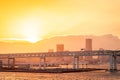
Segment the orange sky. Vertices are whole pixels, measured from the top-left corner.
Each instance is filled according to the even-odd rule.
[[[0,39],[23,39],[31,41],[42,39],[58,35],[94,35],[111,34],[116,35],[120,37],[120,0],[0,0]]]

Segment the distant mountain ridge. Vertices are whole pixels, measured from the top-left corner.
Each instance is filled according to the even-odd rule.
[[[82,35],[79,35],[75,36],[77,35],[67,36],[58,36],[51,38],[43,40],[40,41],[34,44],[33,43],[23,42],[0,42],[0,53],[15,53],[30,52],[47,52],[49,48],[50,49],[54,49],[55,52],[56,50],[56,44],[64,44],[66,52],[67,51],[78,51],[82,49],[80,48],[85,48],[85,39],[90,38],[92,39],[93,43],[93,48],[94,50],[98,50],[100,48],[107,49],[107,50],[111,49],[113,50],[120,49],[120,39],[116,36],[110,35],[112,34],[108,34],[106,35],[98,36],[90,35],[86,36]]]

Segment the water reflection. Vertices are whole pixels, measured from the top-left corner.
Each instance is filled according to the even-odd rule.
[[[93,72],[84,72],[70,73],[20,73],[16,72],[18,73],[12,72],[1,72],[0,75],[0,80],[120,80],[120,75],[119,77],[120,73],[120,72],[115,73],[111,73],[102,71],[100,72],[101,71],[97,71]]]

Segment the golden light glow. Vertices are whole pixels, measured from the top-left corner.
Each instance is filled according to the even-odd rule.
[[[3,41],[13,42],[12,43],[17,42],[14,44],[10,44],[12,45],[1,43],[0,50],[0,51],[4,51],[1,53],[8,52],[21,52],[27,51],[25,52],[31,51],[29,52],[36,51],[47,51],[47,49],[52,48],[54,49],[54,43],[63,43],[63,41],[61,40],[55,41],[50,40],[50,45],[49,42],[43,42],[47,40],[46,39],[57,36],[79,35],[99,35],[110,34],[118,36],[120,39],[120,0],[0,0],[0,42]],[[28,42],[33,43],[32,45],[39,40],[43,40],[35,44],[35,46],[27,45],[30,43]],[[65,42],[65,44],[70,44],[67,42]],[[113,44],[112,48],[115,45]],[[77,45],[76,47],[73,48],[77,48]],[[69,46],[72,47],[74,46]]]
[[[97,34],[95,35],[111,34],[116,35],[120,37],[120,30],[119,32],[120,26],[119,28],[120,24],[120,0],[96,0],[98,1],[92,0],[46,0],[0,0],[0,38],[14,38],[33,39],[42,39],[46,36],[51,37],[58,35],[90,35]]]
[[[39,38],[39,36],[37,35],[41,34],[41,30],[39,30],[42,26],[41,27],[41,22],[40,21],[36,19],[31,18],[26,20],[25,19],[22,23],[21,21],[21,26],[23,27],[21,31],[23,36],[28,39],[30,39],[34,40]]]
[[[1,39],[0,40],[1,41],[6,41],[4,42],[9,41],[13,41],[11,42],[16,41],[26,41],[31,43],[35,43],[43,39],[37,38],[3,38]]]
[[[28,17],[23,18],[19,19],[15,20],[17,21],[13,20],[12,25],[12,26],[17,27],[16,30],[17,31],[20,33],[16,36],[22,36],[23,38],[21,39],[27,41],[32,42],[36,42],[42,39],[41,35],[42,37],[43,35],[43,31],[42,26],[43,28],[43,22],[38,18],[33,16],[30,16]]]
[[[23,40],[28,41],[32,43],[36,43],[38,41],[43,39],[38,38],[34,37],[36,38],[32,37],[34,38],[27,38]]]

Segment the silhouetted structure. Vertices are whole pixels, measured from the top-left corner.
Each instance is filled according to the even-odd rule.
[[[86,44],[85,42],[86,46],[85,51],[92,51],[92,39],[86,39]],[[89,60],[92,60],[92,56],[88,56],[88,58],[86,55],[85,60],[91,61]]]
[[[59,52],[63,52],[64,50],[64,44],[57,44],[56,47],[56,51]]]
[[[86,49],[84,50],[88,51],[91,51],[92,49],[92,39],[86,39]]]
[[[0,60],[0,70],[2,67],[2,60]]]
[[[53,49],[49,49],[48,52],[54,52],[54,50]]]
[[[112,72],[117,71],[117,57],[119,57],[120,55],[120,51],[116,50],[106,50],[102,51],[98,50],[93,51],[95,50],[91,51],[72,51],[64,52],[66,51],[59,53],[61,52],[56,52],[52,53],[44,52],[44,55],[43,52],[39,53],[41,52],[37,53],[26,53],[18,54],[20,53],[10,54],[0,54],[0,59],[4,59],[3,58],[8,60],[7,64],[5,64],[1,62],[2,67],[3,66],[1,70],[6,71],[20,71],[21,73],[21,70],[29,72],[30,71],[35,71],[35,69],[32,69],[31,64],[24,64],[27,66],[22,67],[18,65],[22,65],[20,64],[16,64],[15,62],[16,58],[24,58],[35,57],[33,58],[39,57],[39,63],[38,65],[37,63],[38,69],[39,67],[38,72],[44,71],[42,70],[49,71],[47,68],[47,63],[46,58],[49,57],[70,57],[70,56],[74,59],[72,60],[73,62],[73,66],[72,70],[77,70],[81,69],[79,67],[79,56],[96,56],[94,55],[99,56],[97,55],[102,56],[108,56],[110,60],[109,64],[110,63],[109,71],[110,70]],[[86,69],[87,68],[90,66],[86,65]],[[55,70],[52,70],[56,72],[56,68]],[[23,69],[18,69],[21,68]],[[34,65],[36,65],[35,63]],[[40,70],[42,71],[39,71]]]

